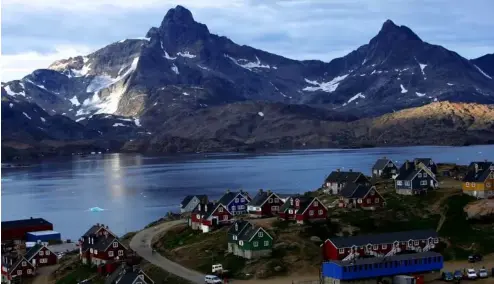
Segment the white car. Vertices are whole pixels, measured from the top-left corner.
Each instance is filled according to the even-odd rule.
[[[472,269],[467,269],[467,273],[466,274],[468,279],[475,279],[477,278],[477,274],[475,270],[471,268]]]
[[[214,275],[206,275],[205,278],[205,283],[208,284],[216,284],[223,283],[223,282],[218,276]]]
[[[488,273],[486,269],[483,268],[479,270],[478,275],[479,278],[488,278]]]

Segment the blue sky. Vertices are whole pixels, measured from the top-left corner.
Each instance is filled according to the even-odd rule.
[[[150,27],[159,25],[167,10],[179,4],[191,10],[196,20],[206,24],[211,32],[227,36],[237,43],[248,45],[295,59],[318,59],[326,61],[344,55],[369,41],[378,31],[385,20],[390,19],[399,25],[407,25],[425,41],[444,46],[467,58],[474,58],[494,51],[494,22],[491,18],[494,7],[494,0],[451,1],[453,0],[288,0],[281,1],[259,0],[184,0],[180,1],[166,0],[13,0],[2,0],[2,41],[1,80],[6,81],[20,78],[38,68],[46,67],[55,60],[88,53],[123,38],[143,37]]]

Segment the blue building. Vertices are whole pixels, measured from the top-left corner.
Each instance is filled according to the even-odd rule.
[[[350,283],[354,281],[361,281],[377,279],[389,278],[395,275],[400,275],[428,273],[434,271],[440,271],[443,267],[443,257],[438,253],[429,251],[429,252],[395,255],[390,257],[378,258],[377,257],[371,258],[356,259],[352,261],[343,261],[335,260],[322,263],[322,275],[324,279],[324,283],[339,284]]]
[[[230,211],[232,215],[236,215],[245,214],[247,213],[247,205],[250,201],[250,198],[247,193],[243,192],[244,191],[234,192],[230,192],[228,189],[224,195],[223,195],[219,201],[219,203],[220,203],[226,207]]]

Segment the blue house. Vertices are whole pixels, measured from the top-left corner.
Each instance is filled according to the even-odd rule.
[[[341,284],[348,283],[352,283],[366,279],[378,279],[389,278],[398,275],[417,274],[433,272],[439,272],[443,267],[443,257],[438,253],[429,251],[427,252],[397,255],[383,258],[379,257],[358,259],[345,261],[334,260],[322,263],[322,274],[326,283],[336,283]]]
[[[230,192],[228,189],[225,194],[220,198],[219,203],[220,203],[226,207],[230,211],[232,215],[246,214],[247,212],[247,205],[250,201],[250,199],[249,195],[245,192],[241,191],[237,192]]]

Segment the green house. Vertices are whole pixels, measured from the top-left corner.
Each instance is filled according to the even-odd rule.
[[[230,228],[228,232],[228,251],[233,254],[242,257],[249,259],[270,255],[272,250],[273,239],[266,230],[247,221],[241,220],[237,220]]]

